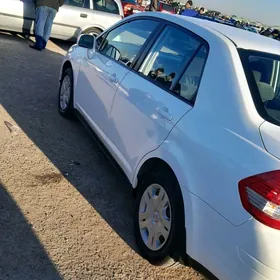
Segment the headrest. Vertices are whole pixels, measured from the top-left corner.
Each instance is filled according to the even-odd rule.
[[[271,100],[273,100],[275,96],[275,93],[273,89],[269,84],[262,82],[257,82],[257,85],[263,102]]]
[[[261,78],[261,72],[253,70],[254,77],[256,81],[256,82],[260,82]]]

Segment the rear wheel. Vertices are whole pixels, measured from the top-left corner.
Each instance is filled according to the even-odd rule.
[[[96,37],[103,32],[101,31],[103,30],[101,30],[97,28],[90,28],[86,29],[83,33],[83,34],[94,35],[92,36]]]
[[[136,200],[135,223],[135,234],[137,243],[142,254],[148,261],[155,265],[167,267],[177,265],[180,258],[182,249],[185,250],[184,229],[184,212],[182,196],[177,180],[171,172],[164,171],[147,174],[139,187]]]

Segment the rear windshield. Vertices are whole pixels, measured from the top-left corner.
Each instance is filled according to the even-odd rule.
[[[253,97],[254,102],[259,113],[264,119],[280,126],[280,56],[260,52],[245,50],[239,50],[241,58],[250,89]]]

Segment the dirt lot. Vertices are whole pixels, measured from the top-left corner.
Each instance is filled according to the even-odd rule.
[[[134,242],[132,217],[133,207],[132,193],[128,184],[111,165],[83,127],[78,121],[68,121],[60,117],[57,111],[58,76],[60,64],[67,45],[50,43],[48,49],[40,53],[29,48],[26,40],[17,35],[0,33],[0,185],[0,279],[24,280],[39,279],[183,279],[201,280],[205,279],[192,269],[183,267],[172,270],[165,270],[153,267],[140,257]]]

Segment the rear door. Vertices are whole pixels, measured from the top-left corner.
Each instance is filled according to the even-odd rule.
[[[56,16],[52,30],[52,36],[68,40],[77,38],[81,32],[83,27],[87,26],[92,24],[91,13],[91,0],[65,0],[64,5],[60,7],[59,11]]]
[[[175,26],[166,26],[148,51],[142,55],[139,64],[135,66],[135,69],[126,75],[117,91],[111,115],[113,125],[109,135],[126,160],[132,171],[140,159],[146,154],[153,150],[157,149],[166,138],[172,129],[176,124],[188,111],[192,109],[192,103],[195,97],[203,67],[206,60],[207,50],[202,40],[185,30]]]
[[[103,28],[101,29],[106,29],[110,27],[117,22],[122,19],[124,15],[122,6],[121,1],[115,0],[117,1],[111,0],[93,0],[93,5],[92,20],[94,20],[96,24],[101,25],[99,26]]]

